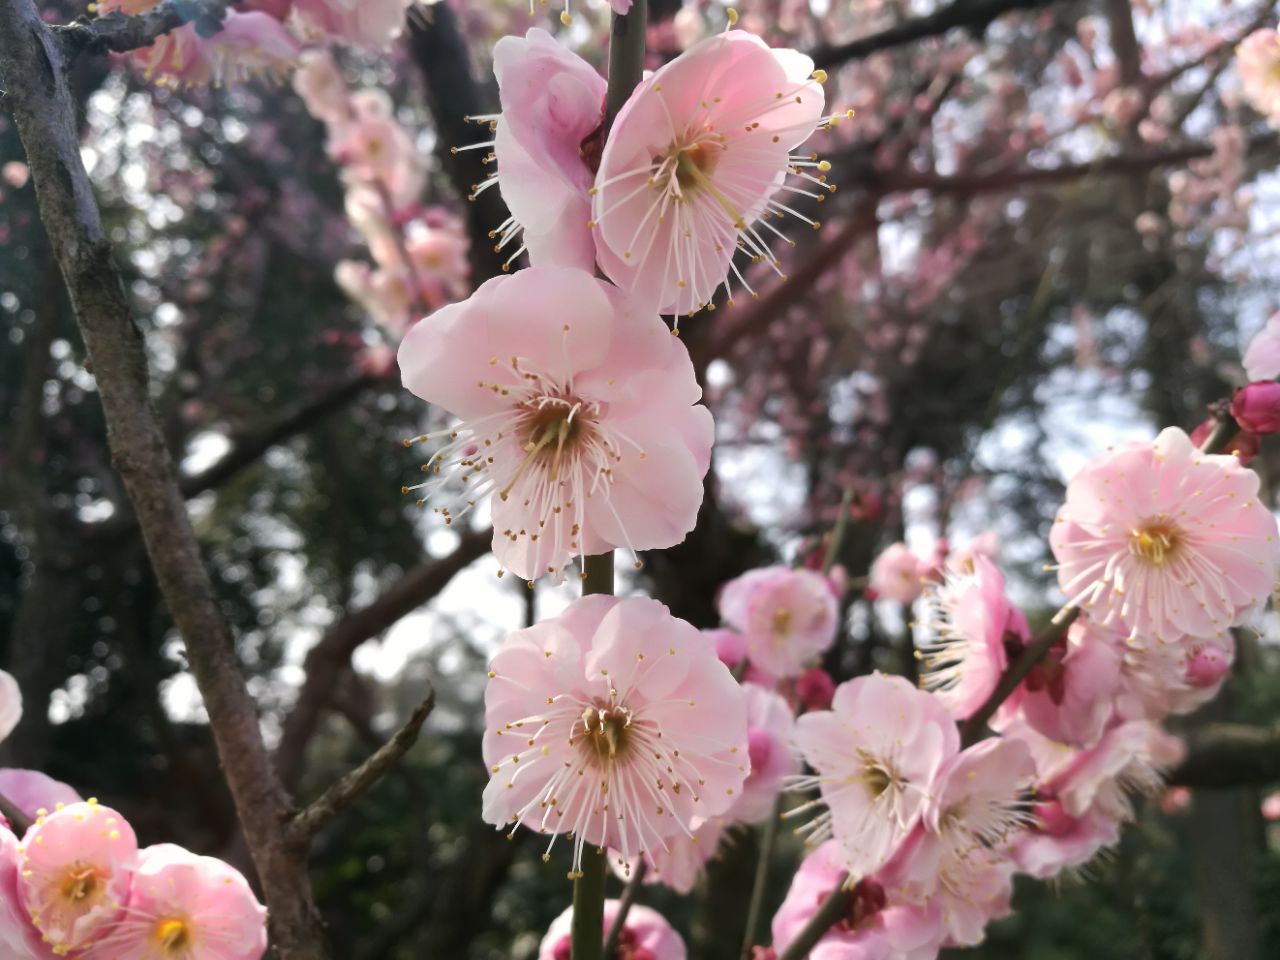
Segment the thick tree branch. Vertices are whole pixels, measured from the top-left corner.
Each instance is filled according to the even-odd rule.
[[[332,786],[320,797],[294,816],[288,827],[288,840],[299,852],[304,853],[320,830],[341,813],[350,808],[358,799],[391,770],[417,741],[422,727],[434,707],[435,693],[433,688],[396,734],[363,763]]]
[[[1255,727],[1241,724],[1218,723],[1208,725],[1190,734],[1188,738],[1188,752],[1182,763],[1169,777],[1169,784],[1199,788],[1261,787],[1280,782],[1280,728]]]
[[[9,821],[10,829],[20,840],[30,825],[30,820],[20,808],[5,796],[0,793],[0,814]]]
[[[304,664],[305,678],[297,700],[285,723],[276,755],[276,765],[283,783],[290,789],[295,788],[302,772],[307,747],[334,688],[358,647],[425,603],[445,588],[455,575],[487,551],[491,540],[490,534],[472,532],[464,535],[454,552],[443,558],[431,560],[406,573],[369,605],[347,615],[333,625],[307,654]]]
[[[368,374],[356,374],[339,383],[305,403],[285,413],[276,421],[257,431],[246,433],[232,440],[231,446],[226,454],[206,469],[182,478],[180,485],[183,495],[190,498],[221,485],[243,469],[258,461],[268,450],[306,431],[334,412],[341,409],[366,390],[376,386],[382,380]]]
[[[816,49],[811,54],[818,68],[830,69],[884,50],[944,34],[954,29],[964,29],[975,35],[981,35],[996,18],[1011,12],[1037,9],[1051,5],[1059,0],[955,0],[950,4],[929,15],[910,19],[885,30],[850,42]]]
[[[200,31],[210,33],[218,30],[233,0],[164,0],[146,12],[130,15],[118,11],[96,18],[82,17],[71,23],[51,29],[70,59],[82,51],[123,53],[149,46],[162,36],[189,23],[195,23]]]
[[[134,319],[81,157],[63,51],[31,0],[0,0],[0,80],[27,154],[42,219],[61,268],[101,396],[113,460],[129,494],[158,581],[186,647],[189,664],[201,692],[220,757],[269,908],[274,941],[281,960],[317,960],[327,955],[327,945],[302,857],[283,842],[283,827],[291,808],[262,739],[255,704],[244,683],[231,632],[219,608],[188,517],[175,466],[151,401],[145,344]]]

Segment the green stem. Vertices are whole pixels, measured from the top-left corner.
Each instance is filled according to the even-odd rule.
[[[602,960],[605,935],[603,927],[603,912],[605,897],[605,884],[607,869],[607,858],[604,851],[587,847],[583,852],[581,870],[574,881],[573,908],[571,935],[571,960]]]
[[[838,560],[849,525],[849,515],[854,492],[852,487],[846,487],[841,500],[840,509],[823,562],[822,568],[823,574],[829,574],[831,570]]]
[[[747,915],[741,956],[741,960],[750,960],[752,948],[756,941],[767,883],[768,872],[781,812],[781,795],[775,801],[768,820],[765,823],[759,838],[760,847],[757,864]]]
[[[624,15],[614,14],[612,20],[605,126],[606,136],[614,120],[641,80],[644,66],[648,0],[634,0],[630,12]]]

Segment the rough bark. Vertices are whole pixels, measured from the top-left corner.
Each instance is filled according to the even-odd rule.
[[[286,960],[316,960],[327,954],[323,928],[313,900],[303,857],[286,845],[284,826],[293,811],[261,736],[255,704],[245,686],[230,630],[220,611],[188,517],[175,466],[150,399],[146,351],[108,241],[79,150],[73,99],[67,83],[65,53],[31,0],[0,0],[0,77],[27,153],[42,219],[61,269],[102,400],[113,462],[126,487],[167,604],[186,645],[188,659],[208,713],[221,760],[270,911],[272,933],[278,955]]]

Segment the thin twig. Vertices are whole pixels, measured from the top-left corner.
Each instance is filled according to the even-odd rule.
[[[759,838],[760,847],[746,919],[741,955],[741,960],[750,960],[760,922],[767,882],[769,868],[781,813],[781,794],[775,801]]]
[[[96,18],[82,17],[66,25],[52,27],[53,33],[71,60],[81,51],[124,53],[152,45],[162,36],[190,23],[195,23],[203,33],[213,33],[220,27],[233,0],[164,0],[154,7],[141,13],[128,15],[118,10]]]
[[[648,863],[642,856],[631,873],[631,876],[620,897],[618,907],[604,943],[604,959],[611,960],[615,956],[618,944],[630,910],[637,898],[648,871]]]
[[[995,689],[984,704],[967,720],[962,730],[964,744],[969,745],[982,737],[988,722],[1004,702],[1031,672],[1049,650],[1066,632],[1080,614],[1079,607],[1069,604],[1058,611],[1047,626],[1032,638],[1024,648],[1018,658],[1009,666],[1001,677]]]
[[[20,838],[24,835],[32,822],[21,809],[6,796],[0,793],[0,814],[9,821],[12,832]]]
[[[289,840],[296,848],[305,849],[321,829],[351,806],[397,764],[418,740],[422,727],[435,705],[435,691],[431,688],[426,697],[396,734],[359,766],[330,787],[324,794],[295,815],[291,820],[288,828]]]
[[[778,960],[802,960],[829,929],[849,915],[852,904],[853,890],[847,888],[850,877],[847,873],[842,876],[835,889],[831,892],[788,946],[778,954]]]

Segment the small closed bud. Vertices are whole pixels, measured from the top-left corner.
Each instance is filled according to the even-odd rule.
[[[1280,382],[1267,380],[1255,382],[1237,390],[1231,399],[1230,413],[1243,430],[1262,435],[1280,432]]]
[[[815,667],[804,672],[796,679],[795,686],[796,696],[808,711],[830,709],[835,690],[835,683],[827,672],[821,668]]]
[[[1203,688],[1211,687],[1219,683],[1230,669],[1231,661],[1227,652],[1216,646],[1204,645],[1193,651],[1186,661],[1185,679],[1192,687]]]

